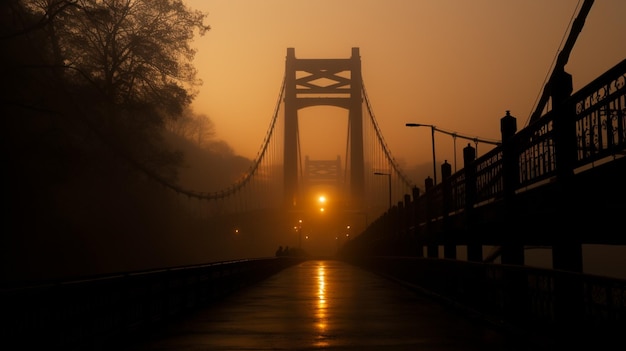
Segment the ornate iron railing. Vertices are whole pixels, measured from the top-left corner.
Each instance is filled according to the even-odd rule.
[[[610,339],[619,339],[626,325],[626,280],[547,269],[509,265],[441,259],[409,257],[390,257],[378,256],[355,259],[350,262],[367,269],[393,278],[418,290],[461,308],[480,314],[487,320],[528,333],[559,342],[567,340],[574,342],[599,337]]]
[[[623,157],[626,153],[626,59],[568,98],[563,109],[552,110],[534,123],[519,131],[508,142],[513,152],[505,157],[515,157],[517,168],[510,191],[518,192],[542,185],[556,177],[559,166],[557,152],[559,147],[555,127],[555,119],[559,118],[575,125],[575,150],[566,150],[575,154],[572,171],[580,171],[611,158]],[[505,145],[501,145],[472,161],[460,170],[427,191],[415,200],[416,206],[427,209],[427,214],[417,216],[424,219],[421,224],[464,210],[501,199],[506,191],[503,173],[504,156],[503,152]],[[448,189],[450,196],[444,195],[444,189]]]

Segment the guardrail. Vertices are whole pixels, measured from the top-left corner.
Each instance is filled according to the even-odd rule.
[[[624,60],[529,126],[517,132],[514,118],[507,115],[502,120],[502,144],[477,159],[470,145],[464,151],[464,168],[453,174],[442,167],[442,183],[427,188],[424,194],[415,193],[371,223],[365,231],[342,247],[339,255],[347,261],[401,280],[444,299],[544,336],[589,342],[588,347],[603,339],[616,340],[626,328],[626,281],[582,274],[581,242],[602,237],[605,244],[621,244],[624,240],[620,233],[608,228],[608,223],[619,224],[623,207],[626,143],[626,60]],[[535,241],[553,248],[553,267],[572,269],[541,269],[523,265],[523,248]],[[508,258],[501,262],[518,264],[494,264],[483,262],[482,245],[508,245]],[[578,217],[576,232],[584,229],[585,236],[560,231],[562,223],[569,216],[586,216],[587,222]],[[467,261],[456,259],[456,246],[467,246]],[[555,222],[543,228],[533,225],[546,220]],[[575,180],[595,191],[581,191]],[[489,228],[495,235],[481,236]],[[443,258],[440,257],[439,247],[443,245]],[[541,208],[536,213],[532,207]]]
[[[41,349],[60,349],[69,350],[100,349],[103,344],[133,335],[207,305],[243,287],[261,280],[302,260],[297,258],[282,257],[278,258],[235,260],[202,265],[188,266],[87,278],[79,280],[50,282],[34,286],[4,288],[0,290],[0,318],[2,322],[0,335],[5,346],[11,345],[12,350],[31,350],[37,347]]]
[[[495,323],[527,333],[563,346],[563,342],[579,342],[600,343],[621,338],[626,327],[626,280],[617,279],[550,269],[443,259],[408,257],[380,257],[354,258],[348,262],[398,280],[442,300],[479,314]]]
[[[371,242],[388,240],[391,226],[389,222],[401,230],[419,234],[421,238],[439,236],[452,226],[451,231],[459,232],[471,227],[472,221],[485,223],[485,219],[476,217],[479,210],[496,203],[502,208],[515,203],[515,198],[548,184],[561,183],[563,192],[576,193],[578,189],[568,188],[571,179],[586,170],[616,160],[622,160],[626,154],[626,60],[623,60],[605,73],[566,100],[562,106],[558,106],[524,129],[517,131],[515,118],[507,114],[501,121],[502,143],[477,159],[474,150],[469,144],[464,151],[464,168],[452,174],[449,168],[442,167],[442,182],[435,185],[427,184],[425,193],[414,192],[413,197],[405,196],[405,201],[399,203],[373,222],[362,234],[352,240],[350,246],[364,246]],[[484,211],[491,216],[499,215]],[[446,221],[454,216],[455,221]],[[382,247],[376,242],[375,247]],[[386,254],[379,250],[378,254]]]
[[[502,144],[476,159],[464,157],[466,163],[465,168],[443,179],[441,183],[426,191],[429,195],[416,199],[417,205],[432,208],[426,220],[465,210],[469,206],[477,206],[504,197],[506,191],[518,192],[539,184],[557,176],[557,171],[564,172],[581,170],[607,158],[624,156],[626,149],[626,60],[624,60],[571,96],[564,104],[564,108],[550,111],[539,120],[509,137],[503,136]],[[508,160],[513,168],[508,179],[504,171]],[[427,206],[421,202],[429,202]]]

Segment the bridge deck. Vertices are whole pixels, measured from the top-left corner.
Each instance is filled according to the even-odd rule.
[[[259,350],[440,350],[538,350],[537,345],[531,345],[527,338],[446,305],[440,304],[397,283],[340,261],[328,260],[310,260],[289,268],[256,285],[245,288],[224,300],[194,314],[188,318],[153,331],[148,335],[116,349],[137,350]]]

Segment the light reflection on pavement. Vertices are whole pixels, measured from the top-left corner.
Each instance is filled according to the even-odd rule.
[[[253,286],[244,289],[178,323],[163,330],[146,341],[127,346],[127,350],[345,350],[500,350],[532,350],[524,346],[522,342],[479,320],[467,317],[417,294],[398,284],[340,261],[328,260],[310,260],[289,268]]]

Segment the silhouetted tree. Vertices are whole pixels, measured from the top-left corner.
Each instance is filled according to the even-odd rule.
[[[52,51],[55,55],[55,61],[70,69],[79,80],[86,79],[95,86],[113,103],[130,106],[147,104],[155,108],[153,112],[162,111],[166,113],[154,114],[153,118],[179,115],[190,102],[197,84],[196,71],[192,64],[195,51],[190,45],[196,30],[202,35],[211,28],[203,23],[206,14],[188,9],[181,0],[34,0],[29,3],[31,8],[50,20],[48,27]]]
[[[181,0],[8,0],[0,2],[0,67],[2,95],[0,101],[3,164],[7,168],[6,199],[13,212],[38,213],[31,208],[40,202],[45,206],[46,193],[56,184],[73,182],[79,177],[83,182],[90,177],[103,177],[113,181],[115,173],[123,176],[138,168],[161,179],[176,179],[176,168],[182,160],[180,153],[169,148],[162,139],[163,119],[176,118],[192,99],[194,87],[198,84],[191,62],[194,52],[190,46],[195,30],[202,34],[210,28],[202,23],[206,15],[186,8]]]
[[[170,189],[155,185],[152,179],[178,180],[183,172],[193,173],[206,182],[185,189],[220,190],[247,169],[251,161],[235,156],[225,142],[212,139],[212,125],[206,117],[190,129],[190,137],[209,144],[201,148],[189,147],[193,165],[200,165],[202,170],[182,164],[181,154],[173,149],[192,143],[172,137],[167,130],[168,123],[185,114],[197,83],[191,63],[193,52],[189,46],[194,31],[205,32],[209,27],[202,25],[203,15],[186,9],[181,1],[145,0],[1,0],[0,5],[0,112],[0,157],[3,167],[2,196],[4,229],[0,246],[0,281],[142,269],[210,261],[211,255],[228,256],[229,241],[207,234],[207,220],[198,217],[197,204],[182,199]],[[205,185],[207,180],[221,186],[215,189]],[[218,155],[203,151],[207,148],[220,151]]]
[[[3,47],[8,54],[3,67],[9,76],[5,81],[6,85],[16,84],[7,100],[17,108],[12,113],[33,115],[39,123],[27,123],[26,127],[62,124],[62,134],[81,138],[64,144],[78,143],[79,154],[107,147],[146,172],[174,181],[176,175],[175,166],[181,163],[182,155],[166,146],[162,138],[164,121],[178,118],[194,96],[194,90],[200,82],[196,78],[196,72],[191,63],[195,52],[189,45],[196,31],[203,35],[210,27],[203,24],[206,14],[190,10],[179,0],[35,0],[20,2],[11,0],[4,8],[8,26],[2,28]],[[102,156],[84,156],[85,161],[98,159]]]
[[[214,141],[215,133],[215,126],[212,120],[207,116],[203,114],[196,114],[191,108],[187,107],[183,111],[179,118],[166,120],[165,126],[167,130],[178,136],[182,137],[193,142],[199,146],[209,148]]]

